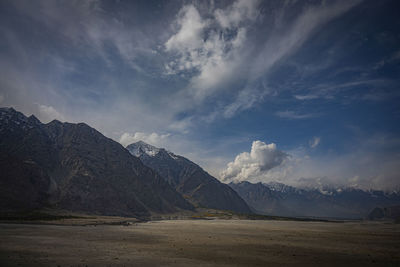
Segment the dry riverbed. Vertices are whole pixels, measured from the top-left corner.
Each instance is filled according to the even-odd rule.
[[[400,266],[400,224],[350,222],[342,223],[320,222],[241,220],[167,220],[123,225],[88,225],[84,226],[25,224],[0,224],[0,266],[7,266],[283,266]]]

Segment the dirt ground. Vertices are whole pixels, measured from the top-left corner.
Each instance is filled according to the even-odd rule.
[[[400,225],[389,223],[372,223],[354,222],[338,223],[316,222],[280,221],[222,220],[172,220],[170,221],[156,221],[123,225],[90,225],[82,226],[15,224],[0,224],[0,266],[7,266],[289,266],[400,266]]]

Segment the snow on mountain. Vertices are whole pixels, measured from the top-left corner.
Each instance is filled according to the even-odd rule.
[[[376,190],[363,190],[351,187],[338,188],[332,187],[300,188],[287,185],[278,182],[260,183],[254,184],[247,182],[229,184],[246,202],[258,212],[264,214],[284,216],[304,216],[334,218],[345,218],[349,219],[364,218],[374,207],[387,207],[395,205],[400,205],[400,194],[393,192],[387,192]]]
[[[132,154],[137,157],[139,157],[143,155],[144,154],[146,154],[153,157],[159,153],[161,149],[148,144],[142,141],[138,141],[138,142],[132,144],[127,147],[127,148],[130,152]]]
[[[134,157],[119,144],[84,123],[62,123],[56,120],[43,124],[33,116],[27,117],[23,114],[11,108],[0,108],[0,213],[19,211],[25,212],[49,207],[56,209],[100,215],[147,216],[153,213],[162,213],[173,212],[184,209],[190,210],[194,207],[158,174],[153,170],[143,164],[138,158]]]
[[[162,148],[157,148],[141,141],[128,145],[126,148],[130,153],[137,157],[147,166],[153,169],[160,174],[163,178],[196,207],[204,207],[225,210],[230,210],[243,213],[251,213],[250,209],[243,199],[231,188],[227,185],[222,183],[214,177],[213,177],[196,164],[185,157],[177,155]]]
[[[137,157],[141,157],[145,154],[151,157],[160,156],[160,152],[162,153],[164,157],[166,156],[171,158],[174,160],[178,160],[179,158],[178,156],[173,153],[162,148],[158,148],[142,141],[138,141],[138,142],[132,144],[126,147],[130,152],[132,154]]]

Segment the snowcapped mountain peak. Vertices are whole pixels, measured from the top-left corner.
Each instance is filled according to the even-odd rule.
[[[132,154],[137,157],[139,157],[143,155],[143,154],[147,154],[149,156],[153,157],[159,153],[161,149],[146,143],[142,141],[137,141],[139,142],[133,143],[131,144],[126,147],[129,151]]]
[[[162,159],[168,158],[174,160],[174,161],[179,160],[179,156],[163,148],[158,148],[142,141],[137,141],[139,142],[133,143],[131,144],[126,147],[131,154],[137,157],[141,157],[145,156],[146,157],[148,156],[153,158],[156,157]]]
[[[264,183],[262,184],[267,187],[271,190],[274,191],[283,192],[292,191],[296,189],[290,186],[279,182],[274,181],[270,181],[272,182]]]
[[[243,199],[238,196],[236,192],[227,185],[222,183],[210,175],[199,166],[185,157],[175,154],[163,148],[158,148],[140,141],[127,146],[126,149],[133,155],[139,158],[143,164],[153,169],[180,193],[186,197],[189,201],[194,203],[199,206],[209,208],[227,210],[231,210],[242,213],[250,213],[250,209]]]

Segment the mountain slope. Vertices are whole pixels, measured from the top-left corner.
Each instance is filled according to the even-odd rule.
[[[43,207],[49,207],[66,210],[109,215],[148,215],[152,212],[170,212],[179,209],[192,209],[192,206],[154,171],[142,164],[140,160],[132,155],[118,143],[104,136],[94,129],[83,123],[76,124],[53,121],[47,124],[43,124],[32,116],[28,118],[11,108],[0,108],[0,182],[1,188],[0,207],[3,211],[12,210],[26,210]]]
[[[155,147],[140,141],[127,146],[127,149],[134,155],[140,158],[144,164],[155,170],[171,185],[187,199],[197,206],[211,208],[247,213],[251,212],[248,206],[242,198],[233,190],[227,185],[220,182],[206,172],[200,167],[191,161],[181,156],[172,153],[164,149]]]
[[[252,207],[259,213],[272,215],[287,216],[321,217],[354,219],[359,218],[365,218],[372,209],[377,206],[387,206],[400,204],[400,195],[395,193],[389,194],[379,191],[365,191],[351,188],[341,189],[337,190],[333,189],[321,191],[316,189],[301,189],[277,183],[264,184],[260,183],[255,184],[246,182],[228,184]]]

